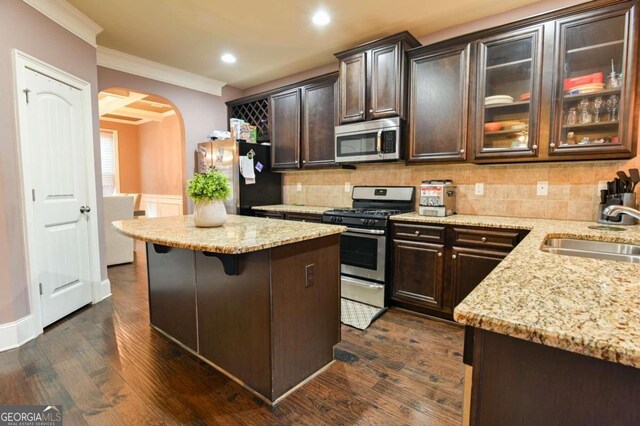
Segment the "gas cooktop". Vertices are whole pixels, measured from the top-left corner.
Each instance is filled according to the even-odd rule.
[[[362,217],[364,216],[369,217],[374,216],[383,218],[387,218],[392,215],[403,213],[399,210],[378,209],[352,208],[340,208],[327,211],[325,214],[339,216]]]

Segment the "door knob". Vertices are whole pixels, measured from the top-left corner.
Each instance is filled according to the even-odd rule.
[[[80,212],[84,214],[85,213],[89,213],[91,210],[92,209],[88,206],[81,206],[80,208]]]

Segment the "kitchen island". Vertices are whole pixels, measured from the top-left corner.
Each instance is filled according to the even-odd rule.
[[[217,228],[196,228],[191,216],[131,220],[114,222],[114,227],[122,234],[146,242],[147,252],[150,320],[152,326],[251,391],[269,404],[274,404],[333,361],[333,346],[340,341],[340,277],[339,238],[345,227],[230,215],[226,224]]]
[[[553,254],[541,250],[546,239],[565,238],[640,245],[640,225],[628,226],[619,231],[591,229],[597,223],[589,222],[464,215],[439,218],[421,216],[412,213],[394,216],[391,220],[433,225],[517,229],[531,231],[514,249],[454,310],[454,320],[466,326],[464,361],[468,365],[465,381],[465,424],[640,424],[640,264]]]

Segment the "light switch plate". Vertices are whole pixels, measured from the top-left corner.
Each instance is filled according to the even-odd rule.
[[[314,285],[315,283],[315,264],[310,264],[305,267],[305,287],[310,287]]]
[[[345,192],[349,193],[351,190],[351,186],[350,182],[345,182],[344,185],[344,192]]]
[[[537,195],[540,196],[544,196],[548,195],[548,181],[538,181],[537,184]]]
[[[482,183],[475,183],[475,195],[483,195],[484,193],[484,184]]]
[[[297,192],[301,192],[302,190],[302,185],[301,183],[297,183],[296,186],[296,190]]]

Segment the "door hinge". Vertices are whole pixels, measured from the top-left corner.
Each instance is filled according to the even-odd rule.
[[[29,97],[30,89],[27,88],[22,91],[25,93],[26,101],[27,105],[29,102]]]
[[[43,290],[42,283],[39,283],[39,292],[41,296],[43,294]]]
[[[32,201],[35,202],[36,200],[36,198],[35,189],[32,189]]]

